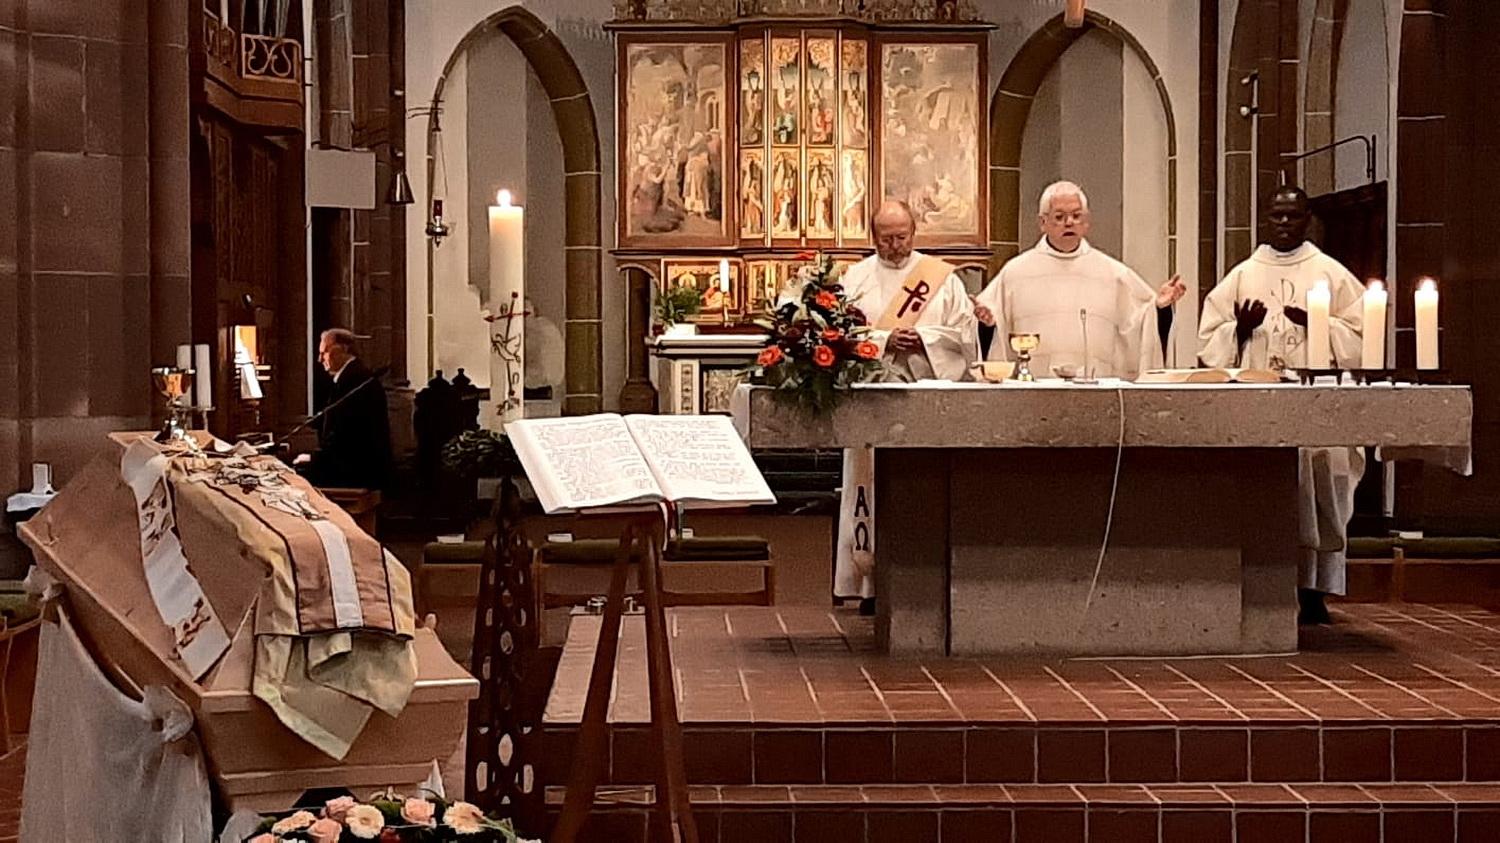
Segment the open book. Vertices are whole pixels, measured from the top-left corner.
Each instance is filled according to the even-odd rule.
[[[519,420],[506,424],[506,432],[546,513],[670,501],[694,508],[726,507],[776,503],[774,497],[728,415],[695,416],[598,414],[589,416]]]
[[[1136,383],[1191,383],[1214,384],[1230,383],[1267,384],[1279,383],[1284,380],[1283,376],[1275,370],[1242,368],[1205,368],[1201,369],[1155,369],[1144,372],[1136,379]]]

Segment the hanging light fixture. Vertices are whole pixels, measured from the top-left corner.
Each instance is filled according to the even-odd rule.
[[[1066,0],[1063,19],[1065,27],[1074,28],[1078,28],[1083,26],[1085,19],[1085,0]]]
[[[414,202],[414,198],[410,183],[404,167],[404,155],[398,151],[396,155],[397,159],[397,166],[390,190],[386,200],[388,205],[399,206],[409,205]]]

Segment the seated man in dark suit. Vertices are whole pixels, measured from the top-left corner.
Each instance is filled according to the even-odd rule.
[[[389,423],[384,387],[367,367],[354,353],[354,334],[346,329],[336,328],[322,332],[318,360],[334,381],[324,406],[331,406],[319,424],[319,447],[306,462],[299,465],[299,471],[316,486],[382,489],[387,481],[391,458]]]

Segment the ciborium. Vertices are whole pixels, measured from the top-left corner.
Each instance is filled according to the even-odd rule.
[[[167,413],[163,428],[154,439],[159,442],[181,441],[186,442],[191,441],[184,423],[185,414],[188,409],[182,398],[189,394],[193,384],[194,370],[171,367],[158,367],[151,370],[152,382],[155,389],[167,400]]]
[[[1011,349],[1018,355],[1013,379],[1022,382],[1034,382],[1035,378],[1029,368],[1031,353],[1040,345],[1040,333],[1011,333],[1008,338]]]

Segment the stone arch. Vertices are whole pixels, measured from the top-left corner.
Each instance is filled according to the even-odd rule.
[[[1176,230],[1177,150],[1174,113],[1162,74],[1142,44],[1124,27],[1096,11],[1088,10],[1082,28],[1066,28],[1061,14],[1052,18],[1025,42],[1002,76],[990,106],[990,220],[991,254],[989,270],[992,274],[1019,251],[1020,244],[1014,240],[1020,217],[1020,166],[1024,133],[1032,103],[1045,77],[1070,46],[1090,29],[1098,28],[1118,38],[1146,67],[1159,95],[1167,127],[1168,219],[1167,224],[1169,270],[1176,272]]]
[[[547,93],[561,143],[565,175],[565,391],[563,413],[574,416],[602,411],[602,337],[601,152],[595,114],[584,78],[561,40],[535,14],[519,6],[510,6],[490,16],[470,30],[456,45],[437,80],[432,101],[441,101],[445,84],[458,58],[479,39],[496,31],[508,37],[520,51]],[[428,357],[433,361],[433,303],[432,242],[428,241]],[[427,200],[430,207],[434,182],[435,157],[432,150],[436,117],[429,117],[428,131]]]
[[[1223,266],[1226,270],[1248,257],[1254,246],[1256,225],[1253,190],[1255,117],[1241,115],[1239,108],[1251,106],[1254,86],[1240,82],[1259,70],[1253,3],[1245,0],[1238,4],[1231,38],[1224,108],[1223,147]],[[1206,295],[1207,288],[1202,288],[1199,293]]]
[[[1307,62],[1303,101],[1303,151],[1319,148],[1333,141],[1335,105],[1337,92],[1338,66],[1345,21],[1348,14],[1348,0],[1316,0],[1309,39],[1305,54]],[[1300,184],[1313,196],[1332,192],[1335,187],[1335,160],[1332,155],[1320,155],[1301,160]]]

